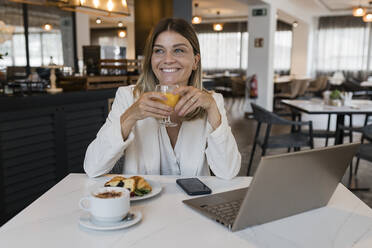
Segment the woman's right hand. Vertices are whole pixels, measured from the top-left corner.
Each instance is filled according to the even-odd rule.
[[[140,96],[138,100],[135,102],[121,115],[120,120],[121,128],[124,141],[128,136],[132,128],[137,121],[144,119],[148,117],[160,118],[164,118],[172,114],[173,108],[168,106],[161,102],[167,100],[166,96],[160,93],[156,92],[146,92]]]

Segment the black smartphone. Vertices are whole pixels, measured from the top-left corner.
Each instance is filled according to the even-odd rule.
[[[209,194],[212,192],[210,188],[197,178],[183,178],[181,179],[177,179],[176,182],[188,195],[198,195]]]

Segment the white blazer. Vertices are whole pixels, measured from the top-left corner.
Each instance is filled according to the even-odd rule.
[[[135,86],[126,86],[118,89],[110,112],[105,123],[99,131],[96,137],[90,144],[87,149],[84,162],[84,169],[88,176],[95,177],[108,173],[114,166],[119,159],[124,155],[124,159],[123,174],[160,174],[159,129],[159,124],[157,120],[151,117],[137,121],[125,142],[121,135],[120,117],[134,102],[133,90]],[[221,117],[221,125],[214,131],[206,118],[182,122],[182,129],[177,140],[181,152],[179,160],[181,176],[198,176],[209,175],[209,167],[217,177],[226,179],[230,179],[237,175],[240,169],[241,161],[241,156],[238,150],[237,145],[227,121],[222,94],[212,93],[217,104]]]

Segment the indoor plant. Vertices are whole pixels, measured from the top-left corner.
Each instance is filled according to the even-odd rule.
[[[333,90],[330,95],[330,105],[337,106],[341,106],[342,103],[341,98],[341,92],[338,90]]]

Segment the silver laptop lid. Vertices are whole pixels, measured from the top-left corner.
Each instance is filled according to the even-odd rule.
[[[263,157],[260,163],[233,225],[232,231],[239,230],[249,226],[261,224],[327,205],[328,202],[344,174],[349,163],[359,147],[358,143],[348,144],[279,155]]]

